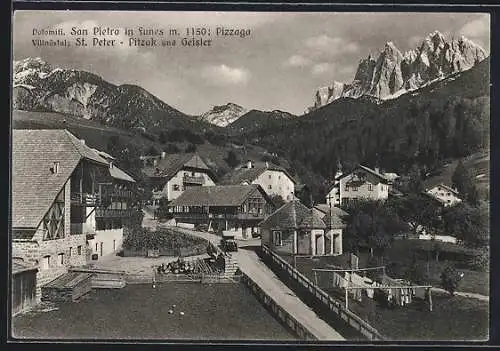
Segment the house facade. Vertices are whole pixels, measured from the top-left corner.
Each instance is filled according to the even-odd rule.
[[[197,187],[188,189],[169,204],[169,209],[178,225],[187,224],[194,225],[199,224],[203,224],[207,226],[208,230],[234,236],[240,238],[250,238],[253,232],[259,232],[259,228],[258,224],[268,215],[272,212],[273,208],[272,201],[259,185],[217,185],[219,186]]]
[[[294,255],[308,255],[312,256],[335,255],[341,255],[343,251],[342,248],[342,235],[344,224],[337,212],[326,214],[321,210],[316,208],[310,209],[301,203],[298,199],[294,199],[281,207],[260,223],[262,239],[262,244],[267,246],[272,250],[281,254]]]
[[[161,156],[147,157],[142,158],[144,163],[143,172],[147,181],[153,190],[152,202],[153,206],[158,206],[161,199],[165,199],[169,202],[177,198],[188,188],[202,186],[215,186],[215,178],[207,165],[196,153],[180,154],[171,154],[167,155],[163,151]]]
[[[131,212],[135,210],[135,203],[133,203],[133,195],[136,190],[136,181],[128,174],[115,165],[114,161],[114,157],[101,151],[93,149],[109,163],[109,173],[111,177],[111,182],[105,188],[107,202],[95,209],[87,208],[87,217],[88,231],[86,232],[88,241],[90,259],[94,259],[118,252],[122,248],[124,231],[126,225]]]
[[[84,265],[87,261],[87,240],[84,228],[88,227],[87,214],[102,201],[102,185],[110,181],[107,161],[103,159],[66,130],[14,130],[12,140],[12,238],[11,242],[13,258],[38,268],[36,276],[36,297],[40,298],[42,286],[67,271],[70,266]]]
[[[447,207],[453,206],[458,204],[462,202],[462,200],[459,196],[458,191],[446,185],[442,184],[439,184],[434,186],[427,190],[426,191],[426,195],[430,196],[439,202],[442,206]]]
[[[326,201],[329,206],[330,202],[334,206],[343,206],[360,199],[383,200],[388,199],[391,182],[386,176],[377,169],[374,170],[364,166],[359,165],[350,172],[345,174],[337,174],[334,184],[329,191],[327,195]]]
[[[256,163],[249,160],[245,165],[241,166],[228,174],[222,179],[221,184],[230,185],[242,185],[253,184],[260,185],[262,188],[270,197],[278,195],[282,197],[284,201],[291,201],[295,195],[295,188],[296,182],[293,178],[284,168],[274,165],[269,164],[268,162],[262,163]]]

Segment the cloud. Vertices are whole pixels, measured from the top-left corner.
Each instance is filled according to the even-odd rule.
[[[490,29],[489,17],[485,15],[485,17],[471,21],[465,24],[459,31],[460,34],[467,37],[476,38],[480,37],[484,35],[489,35]]]
[[[209,66],[203,68],[201,73],[203,78],[209,83],[215,85],[245,85],[249,81],[251,74],[247,69],[243,68],[233,68],[223,64],[219,65],[215,65]]]
[[[333,73],[335,69],[335,67],[333,64],[324,62],[323,63],[319,63],[314,65],[312,68],[311,73],[316,76],[321,75],[328,73]]]
[[[332,55],[337,55],[355,53],[359,51],[359,46],[354,42],[349,42],[339,37],[330,37],[324,34],[322,35],[308,38],[305,42],[306,47],[313,50],[320,52],[328,53]]]
[[[302,67],[307,66],[311,64],[311,60],[301,55],[294,55],[290,57],[284,62],[284,64],[285,66],[290,67]]]

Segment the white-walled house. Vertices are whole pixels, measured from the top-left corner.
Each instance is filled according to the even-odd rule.
[[[336,213],[332,213],[332,216],[326,215],[319,209],[310,209],[301,203],[299,199],[294,199],[281,207],[270,215],[260,223],[262,239],[262,244],[267,246],[272,250],[280,254],[321,256],[326,255],[342,255],[342,234],[344,226],[342,219]]]
[[[434,186],[429,189],[427,189],[425,193],[436,200],[445,207],[453,206],[462,202],[462,200],[459,196],[459,194],[457,190],[443,184],[439,184]]]
[[[160,199],[165,199],[169,202],[177,198],[187,189],[191,187],[204,186],[215,186],[215,178],[207,165],[196,153],[176,154],[167,154],[163,151],[160,157],[143,157],[145,164],[143,170],[146,180],[153,188],[153,205],[158,206]]]
[[[275,165],[269,164],[268,162],[260,163],[252,162],[250,159],[246,164],[237,168],[228,174],[221,180],[221,184],[230,185],[239,185],[255,184],[260,185],[269,196],[279,195],[286,201],[291,201],[295,195],[295,186],[296,182],[292,176],[283,168]]]
[[[382,173],[377,169],[374,170],[359,164],[350,172],[345,174],[337,173],[334,184],[327,193],[326,202],[329,206],[330,202],[334,206],[339,207],[360,199],[385,200],[388,198],[391,181]]]

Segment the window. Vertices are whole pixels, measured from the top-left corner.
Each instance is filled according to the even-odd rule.
[[[57,262],[58,266],[63,266],[64,264],[64,253],[60,253],[59,255],[58,253],[58,257]]]
[[[42,270],[46,270],[50,268],[50,255],[46,255],[48,256],[44,256],[42,260],[41,268]]]
[[[356,187],[352,187],[352,191],[356,191],[359,189]]]
[[[268,189],[272,189],[272,185],[268,185]]]
[[[452,194],[449,192],[448,191],[447,196],[450,196]]]
[[[191,176],[194,176],[192,177],[196,176],[196,172],[194,170],[192,173],[191,171]]]
[[[77,251],[78,255],[81,255],[82,253],[82,246],[81,245],[77,247]]]
[[[95,250],[97,253],[98,249],[98,243],[96,243],[95,246]]]
[[[281,180],[281,175],[278,175],[278,179]]]
[[[283,244],[282,239],[282,235],[281,231],[273,231],[273,245],[276,246],[282,246]]]
[[[345,191],[349,191],[349,186],[347,185],[345,185]]]
[[[180,188],[178,184],[173,184],[173,191],[180,191]]]
[[[72,255],[72,247],[69,247],[69,257],[73,256]]]
[[[373,184],[368,184],[368,189],[369,191],[373,191]]]
[[[272,175],[270,174],[269,173],[268,178],[271,179]]]

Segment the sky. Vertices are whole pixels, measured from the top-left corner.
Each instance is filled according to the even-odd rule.
[[[247,109],[272,110],[278,109],[301,115],[308,106],[312,106],[317,88],[328,85],[335,81],[352,82],[359,61],[370,54],[375,55],[383,48],[386,42],[391,41],[403,52],[418,46],[426,35],[438,29],[447,38],[463,35],[480,45],[490,54],[490,18],[488,14],[474,13],[386,13],[224,12],[41,11],[15,11],[13,22],[13,59],[18,60],[28,57],[40,57],[54,67],[79,69],[91,72],[114,84],[138,84],[168,104],[187,114],[201,114],[214,106],[233,102]],[[76,47],[34,47],[31,39],[51,39],[33,35],[33,29],[46,29],[63,28],[67,39],[75,40],[69,34],[72,27],[84,28],[105,27],[117,28],[121,33],[117,36],[104,35],[99,38],[116,39],[127,44],[114,47]],[[124,28],[132,28],[137,32],[139,27],[168,30],[174,28],[180,32],[176,47],[136,47],[127,45],[129,39],[124,33]],[[212,43],[210,47],[181,47],[179,41],[188,27],[210,27]],[[251,30],[249,36],[218,37],[214,35],[216,27]],[[92,39],[93,33],[86,37]]]

